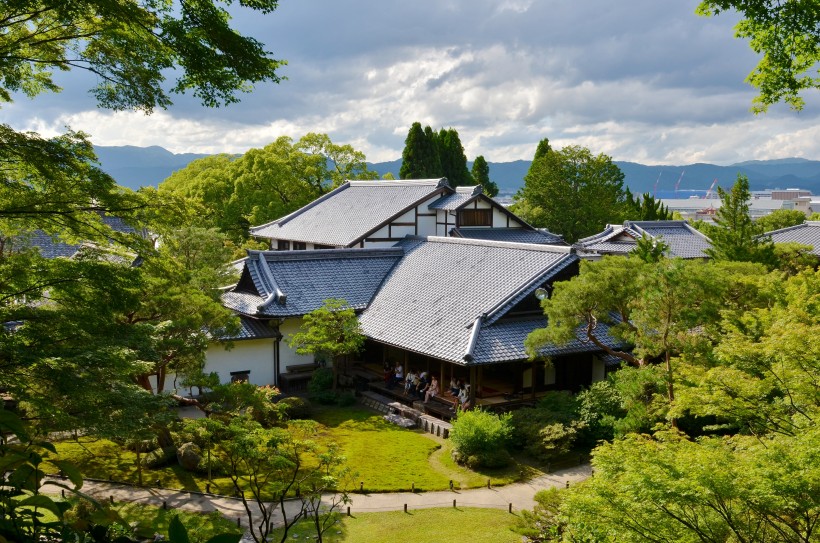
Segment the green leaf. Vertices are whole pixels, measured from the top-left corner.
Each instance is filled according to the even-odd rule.
[[[7,410],[0,410],[0,430],[10,432],[16,435],[20,441],[27,441],[27,434],[23,423],[19,416]]]
[[[18,502],[18,507],[40,507],[46,509],[51,512],[57,517],[61,517],[62,512],[52,498],[42,494],[32,496],[28,497]]]
[[[173,543],[189,543],[189,539],[187,530],[177,516],[174,516],[172,520],[170,521],[168,530],[169,538]]]
[[[82,475],[74,464],[68,461],[62,460],[52,460],[51,462],[61,470],[69,479],[74,485],[76,489],[82,488],[83,483],[83,479]]]

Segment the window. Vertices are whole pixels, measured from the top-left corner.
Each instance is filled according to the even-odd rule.
[[[249,376],[250,370],[246,370],[242,371],[230,372],[231,379],[231,383],[245,383],[249,382]]]
[[[290,242],[286,240],[278,240],[277,245],[277,249],[280,250],[289,250],[290,248]]]
[[[304,242],[298,242],[294,241],[293,244],[293,250],[306,250],[306,243]]]
[[[459,226],[492,226],[492,209],[475,209],[473,210],[463,210],[459,212]]]

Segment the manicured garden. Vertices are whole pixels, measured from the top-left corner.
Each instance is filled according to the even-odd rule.
[[[344,407],[318,407],[313,409],[312,418],[318,422],[318,432],[314,439],[322,446],[337,443],[354,475],[350,482],[351,490],[358,490],[362,482],[367,492],[388,492],[415,489],[420,491],[448,489],[452,479],[456,488],[468,488],[486,485],[488,477],[494,486],[507,484],[538,473],[531,468],[515,464],[502,468],[473,470],[456,464],[451,457],[451,446],[449,442],[421,432],[399,428],[385,421],[380,415],[360,406]],[[85,437],[75,441],[64,441],[56,444],[60,458],[74,462],[86,477],[138,484],[136,453],[108,440]],[[143,484],[163,487],[206,492],[208,480],[206,473],[186,470],[172,461],[169,465],[155,469],[142,468]],[[212,477],[210,488],[213,493],[234,494],[234,489],[230,479],[216,471]]]

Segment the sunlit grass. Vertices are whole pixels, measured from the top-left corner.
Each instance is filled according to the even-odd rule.
[[[401,511],[380,513],[364,513],[348,517],[343,516],[323,535],[323,540],[332,543],[346,542],[365,543],[413,543],[424,542],[485,543],[519,543],[522,537],[511,530],[517,517],[503,510],[469,508],[414,509],[405,513]],[[298,541],[314,540],[315,530],[311,524],[303,523],[290,530],[287,540]],[[281,537],[281,531],[272,539],[277,542]]]
[[[348,484],[348,490],[358,490],[362,481],[366,492],[410,491],[414,486],[417,491],[446,490],[452,479],[456,488],[469,488],[485,486],[489,477],[495,487],[537,475],[534,470],[518,464],[498,470],[475,471],[455,464],[450,455],[451,450],[449,441],[416,431],[404,429],[386,422],[381,415],[363,407],[317,408],[314,418],[319,422],[317,440],[320,445],[338,444],[347,460],[347,464],[356,475]],[[137,484],[136,454],[110,441],[85,437],[77,441],[66,441],[56,444],[60,458],[74,462],[86,477]],[[172,461],[172,465],[157,469],[142,468],[143,485],[169,488],[205,492],[208,481],[205,474],[188,472]],[[215,475],[210,486],[211,493],[234,494],[233,486],[229,478],[223,475]]]

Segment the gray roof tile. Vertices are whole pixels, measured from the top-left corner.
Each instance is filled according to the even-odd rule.
[[[768,232],[764,235],[771,237],[772,241],[776,243],[795,242],[813,247],[812,253],[816,255],[820,256],[820,221],[807,221],[800,225]]]
[[[458,237],[469,239],[479,239],[491,241],[497,241],[517,243],[566,245],[562,237],[545,230],[532,230],[521,228],[455,228],[451,230],[451,235]]]
[[[361,239],[380,225],[441,190],[452,191],[443,179],[388,181],[350,181],[295,212],[267,224],[251,228],[250,233],[254,236],[346,247]]]
[[[604,231],[598,234],[579,240],[576,245],[580,249],[586,252],[595,252],[605,254],[626,254],[634,250],[637,245],[637,241],[644,233],[653,239],[661,239],[670,246],[668,256],[684,258],[706,258],[705,250],[712,246],[708,238],[684,221],[627,221],[622,225],[608,225]]]
[[[511,307],[510,303],[521,294],[522,288],[536,281],[545,282],[568,262],[578,259],[568,248],[547,247],[542,245],[491,242],[450,238],[409,238],[398,244],[405,249],[405,256],[388,275],[383,285],[360,319],[363,332],[372,339],[433,357],[464,364],[473,325],[477,318],[493,310]]]
[[[242,314],[269,317],[283,317],[304,315],[322,306],[324,300],[331,298],[345,299],[353,309],[363,309],[370,301],[387,274],[404,253],[401,249],[390,248],[384,249],[323,250],[311,251],[249,251],[245,263],[256,292],[236,290],[223,294],[223,303],[228,307]]]
[[[482,328],[474,354],[474,363],[479,364],[525,360],[529,357],[524,348],[524,342],[529,333],[535,330],[546,326],[546,318],[542,316],[528,318],[501,320],[492,325]],[[558,356],[586,352],[602,352],[600,348],[586,340],[585,326],[580,326],[576,332],[577,338],[563,345],[548,345],[539,352],[542,356]],[[603,323],[599,323],[598,337],[608,346],[617,349],[622,347],[608,332],[609,327]]]
[[[234,334],[224,334],[219,336],[218,339],[225,341],[229,340],[232,341],[273,338],[279,335],[277,331],[267,323],[269,321],[262,321],[244,316],[240,316],[240,329]]]

